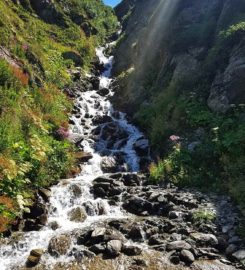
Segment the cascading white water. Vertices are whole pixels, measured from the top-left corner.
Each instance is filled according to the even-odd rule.
[[[103,143],[100,144],[100,137],[97,142],[93,137],[92,132],[95,127],[92,119],[98,116],[110,116],[113,120],[123,131],[127,133],[127,141],[119,150],[112,149],[107,153],[110,155],[118,151],[122,153],[130,170],[136,172],[139,170],[139,159],[134,148],[135,142],[143,136],[136,127],[128,123],[124,114],[119,112],[119,117],[113,117],[114,110],[109,100],[105,97],[99,95],[95,90],[80,93],[76,100],[76,105],[80,111],[79,116],[74,114],[71,118],[75,124],[71,126],[71,132],[73,136],[80,136],[82,139],[81,146],[85,152],[91,153],[93,157],[86,163],[82,167],[82,172],[73,179],[63,181],[56,186],[52,187],[52,195],[50,200],[50,204],[47,225],[39,231],[35,231],[24,233],[18,240],[10,239],[8,243],[1,246],[0,253],[0,270],[20,269],[18,268],[24,265],[31,250],[36,248],[47,249],[50,239],[54,236],[64,233],[70,232],[76,229],[88,227],[110,218],[125,218],[129,216],[118,206],[112,206],[108,204],[107,200],[94,198],[90,191],[93,179],[102,174],[101,165],[102,158],[100,150],[103,150]],[[69,216],[69,212],[76,207],[80,207],[85,203],[90,203],[95,208],[99,205],[103,205],[104,213],[101,215],[96,214],[87,217],[86,221],[79,223],[70,221]],[[110,88],[111,80],[111,72],[113,61],[113,56],[107,57],[104,54],[104,47],[97,49],[97,55],[101,63],[105,66],[105,70],[100,78],[100,88]],[[58,258],[54,258],[45,252],[42,258],[46,265],[51,265],[59,261],[64,262],[71,259],[70,257],[61,256]],[[71,190],[73,185],[77,185],[82,191],[81,196],[75,197]],[[51,229],[50,224],[56,221],[59,227],[55,231]],[[115,145],[120,145],[115,140]],[[83,119],[83,123],[81,125],[81,119]],[[109,95],[114,94],[110,91]],[[87,113],[90,117],[86,118]]]

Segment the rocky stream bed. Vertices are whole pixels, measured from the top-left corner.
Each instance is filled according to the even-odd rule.
[[[171,184],[153,185],[149,182],[147,173],[143,173],[145,167],[150,162],[148,141],[136,127],[129,123],[125,114],[114,110],[109,100],[113,94],[110,76],[113,58],[105,56],[103,47],[97,50],[99,60],[92,74],[81,77],[80,70],[73,73],[75,84],[74,89],[66,90],[75,102],[70,122],[71,126],[69,137],[81,150],[81,173],[74,178],[63,180],[55,187],[39,190],[36,203],[18,226],[19,231],[15,231],[7,238],[1,239],[0,260],[0,270],[28,269],[45,270],[55,269],[121,270],[166,269],[227,270],[242,269],[241,261],[245,259],[245,251],[242,241],[236,233],[236,229],[239,223],[239,213],[229,198],[212,194],[204,194],[195,190],[180,189]]]

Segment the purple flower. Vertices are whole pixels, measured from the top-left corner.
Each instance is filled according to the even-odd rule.
[[[62,138],[64,139],[69,137],[70,133],[69,134],[69,130],[65,129],[67,128],[61,127],[57,130],[58,135]]]

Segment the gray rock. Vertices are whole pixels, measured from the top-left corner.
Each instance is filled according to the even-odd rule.
[[[108,242],[106,247],[106,251],[107,255],[114,257],[119,255],[120,252],[122,248],[122,242],[119,240],[112,240]]]
[[[118,167],[116,159],[114,157],[110,156],[111,157],[103,157],[101,163],[101,168],[104,173],[112,173],[117,171],[117,167]]]
[[[187,263],[193,263],[195,260],[195,258],[193,254],[188,250],[182,250],[180,254],[181,260]]]
[[[103,239],[106,232],[106,228],[102,227],[100,227],[95,229],[94,229],[91,235],[91,239],[94,240],[103,238],[101,239]]]
[[[70,221],[77,222],[84,222],[86,220],[87,216],[87,215],[84,209],[80,207],[78,207],[73,209],[68,213]]]
[[[38,190],[38,192],[40,195],[45,201],[46,202],[48,202],[51,196],[51,191],[47,189],[43,188],[42,188]]]
[[[238,260],[244,260],[245,258],[245,250],[240,250],[236,251],[236,252],[232,254],[232,257]]]
[[[52,238],[51,239],[49,243],[48,250],[48,251],[51,255],[57,257],[61,255],[65,255],[70,247],[71,245],[71,239],[69,235],[65,235],[66,234],[62,235],[56,236]]]
[[[173,250],[189,250],[191,249],[191,245],[189,244],[185,241],[173,241],[175,242],[168,243],[166,248],[168,248],[166,249],[170,251]]]
[[[77,184],[72,184],[70,188],[71,191],[75,197],[80,197],[82,193],[82,191],[81,187]]]
[[[211,234],[197,233],[192,233],[191,236],[191,238],[195,240],[198,244],[203,245],[208,245],[206,246],[210,245],[213,246],[218,245],[218,240],[215,236]]]
[[[54,221],[52,222],[50,222],[49,225],[52,230],[56,230],[60,227],[59,226],[58,222]]]

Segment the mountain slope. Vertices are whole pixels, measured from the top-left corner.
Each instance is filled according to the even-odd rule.
[[[174,181],[180,184],[195,185],[207,190],[227,191],[239,202],[243,209],[245,205],[244,195],[245,187],[244,171],[245,151],[245,127],[244,123],[245,81],[245,3],[240,0],[214,0],[181,1],[125,0],[116,7],[116,12],[123,25],[123,33],[116,47],[116,63],[113,71],[118,77],[119,86],[115,101],[119,107],[129,112],[150,137],[155,155],[163,157],[158,164],[152,165],[151,170],[153,180],[165,179]]]

